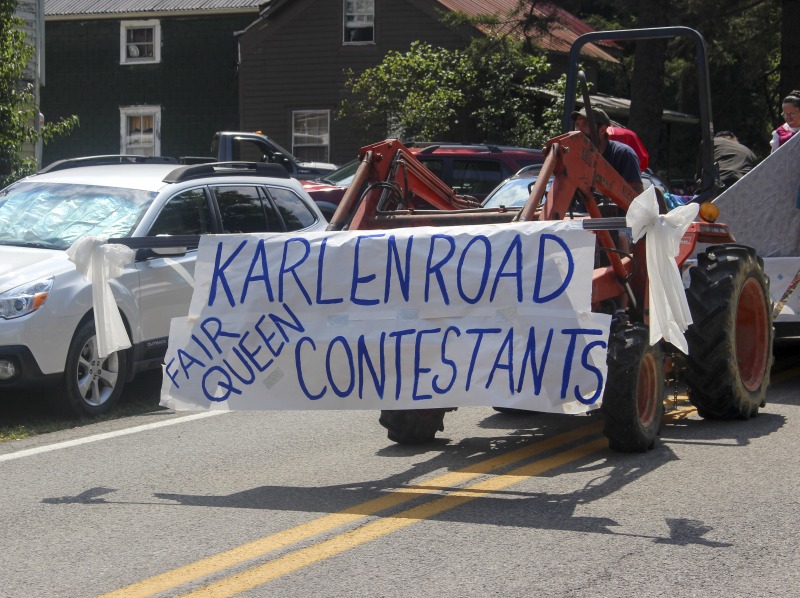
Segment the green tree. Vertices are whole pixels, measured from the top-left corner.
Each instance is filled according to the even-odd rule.
[[[23,22],[16,15],[16,2],[0,2],[0,187],[35,171],[36,167],[35,159],[23,157],[23,145],[27,143],[47,142],[58,136],[69,133],[78,123],[77,116],[66,118],[54,123],[46,124],[39,130],[35,125],[38,115],[38,107],[35,102],[35,91],[32,84],[23,82],[23,76],[26,66],[34,54],[34,49],[27,39],[27,35],[22,28]]]
[[[781,43],[779,73],[780,77],[778,95],[782,100],[790,91],[800,89],[800,36],[798,32],[797,25],[800,20],[800,0],[781,0]]]
[[[550,113],[558,111],[554,104],[562,95],[547,96],[546,90],[558,84],[547,80],[549,65],[544,56],[530,53],[524,47],[524,42],[511,36],[489,35],[475,38],[464,48],[456,51],[438,48],[424,42],[414,42],[408,52],[389,52],[380,64],[357,75],[351,72],[347,84],[352,96],[344,101],[339,117],[358,116],[359,123],[366,129],[387,130],[405,140],[433,140],[455,135],[465,140],[542,147],[547,139],[558,133],[559,120]]]
[[[780,0],[664,0],[655,4],[646,0],[596,0],[577,4],[577,15],[597,29],[621,29],[678,25],[690,27],[700,32],[706,40],[709,64],[713,123],[716,130],[730,129],[759,155],[767,155],[769,131],[775,121],[778,92],[778,65],[783,63],[780,50],[781,4]],[[697,115],[698,99],[695,46],[689,38],[679,38],[668,43],[640,42],[624,47],[620,65],[606,69],[599,86],[600,91],[631,98],[630,126],[640,134],[651,153],[651,161],[662,168],[685,169],[693,163],[699,136],[677,129],[668,132],[661,122],[661,108],[668,108]],[[785,5],[799,0],[782,0]]]

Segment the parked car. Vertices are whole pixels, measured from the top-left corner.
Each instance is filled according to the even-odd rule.
[[[314,180],[301,180],[303,187],[316,203],[327,220],[330,220],[353,178],[360,163],[358,160],[352,160],[338,169],[326,174],[322,177]]]
[[[95,416],[109,411],[119,399],[125,383],[141,370],[161,365],[166,349],[170,319],[187,314],[192,292],[196,248],[140,249],[121,276],[112,280],[113,292],[132,342],[133,347],[98,360],[90,286],[67,256],[66,249],[82,235],[115,238],[169,235],[198,235],[220,233],[253,233],[324,230],[327,223],[312,199],[281,165],[246,163],[234,165],[204,164],[180,166],[162,158],[100,157],[58,162],[0,191],[0,390],[32,388],[51,381],[59,385],[52,395],[57,405],[77,416]]]
[[[308,182],[320,182],[331,185],[341,186],[346,188],[351,182],[354,177],[360,162],[356,159],[348,162],[337,169],[328,173],[314,181],[303,181],[304,188]]]
[[[274,163],[282,165],[290,175],[298,179],[313,179],[337,169],[336,165],[326,162],[314,162],[300,161],[287,150],[281,146],[277,142],[261,132],[218,131],[212,138],[211,147],[212,161],[220,162],[235,161],[248,161],[270,163]]]
[[[471,196],[482,202],[492,190],[505,179],[524,167],[543,163],[545,156],[541,150],[507,146],[435,143],[433,144],[412,144],[410,149],[416,158],[459,194]]]
[[[482,205],[488,208],[496,208],[501,206],[510,207],[521,207],[527,201],[531,190],[538,177],[541,167],[541,163],[523,168],[500,184],[487,196]],[[649,169],[641,173],[642,182],[645,189],[654,186],[662,192],[670,209],[681,203],[680,199],[670,193],[667,186]],[[545,190],[549,191],[553,179],[552,175]]]
[[[481,201],[502,181],[525,166],[540,164],[545,160],[542,150],[506,146],[437,143],[409,145],[411,153],[450,187],[460,194],[472,196]],[[346,164],[339,169],[315,181],[303,181],[303,185],[328,219],[333,215],[355,173],[359,163],[355,160]]]
[[[537,164],[520,169],[519,171],[499,184],[485,199],[482,206],[488,208],[509,207],[522,207],[527,201],[531,190],[538,177],[541,168],[541,164]],[[547,188],[548,192],[553,178],[551,175]]]

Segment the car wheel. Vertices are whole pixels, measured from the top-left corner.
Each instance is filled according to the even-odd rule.
[[[127,362],[127,351],[120,351],[113,353],[102,359],[98,356],[94,321],[90,319],[81,323],[74,336],[68,352],[63,380],[66,399],[61,401],[61,407],[70,414],[80,417],[95,417],[109,412],[119,401],[124,387]]]

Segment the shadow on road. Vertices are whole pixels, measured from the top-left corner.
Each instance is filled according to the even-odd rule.
[[[518,480],[528,488],[540,486],[542,491],[505,488],[489,492],[471,490],[468,486],[448,487],[436,486],[436,478],[443,472],[463,471],[491,458],[564,432],[561,417],[577,421],[576,428],[597,418],[572,418],[547,414],[512,416],[498,413],[485,418],[481,426],[510,430],[506,436],[466,438],[455,444],[445,446],[446,442],[420,447],[393,445],[380,450],[379,455],[387,458],[414,455],[429,457],[404,470],[381,479],[318,487],[304,487],[263,485],[225,495],[198,495],[164,492],[154,493],[153,507],[171,506],[299,511],[314,513],[335,513],[340,511],[367,516],[415,517],[406,510],[425,501],[432,501],[455,491],[462,495],[474,492],[476,501],[468,500],[458,508],[446,509],[433,519],[443,521],[642,537],[663,544],[687,545],[693,544],[722,549],[731,545],[704,537],[713,529],[701,520],[664,517],[665,536],[644,535],[618,529],[621,525],[612,512],[599,516],[582,515],[579,508],[605,499],[677,458],[670,445],[677,442],[712,443],[741,450],[753,437],[771,434],[783,426],[785,418],[767,413],[749,422],[709,422],[686,420],[664,428],[663,437],[654,450],[643,454],[622,454],[603,449],[568,463]],[[113,488],[89,488],[78,496],[44,499],[49,504],[113,505]],[[555,456],[599,436],[599,426],[593,426],[587,434],[543,454],[492,471],[489,475],[502,474],[520,465]],[[553,485],[544,479],[575,476],[580,488],[562,493],[549,490]],[[396,497],[394,507],[379,511],[368,502],[389,495]]]
[[[695,544],[722,549],[732,544],[711,540],[705,537],[713,528],[698,520],[665,518],[666,536],[652,536],[617,530],[621,525],[613,516],[588,516],[576,514],[576,509],[609,496],[676,458],[668,448],[662,447],[646,456],[619,455],[605,451],[558,471],[553,475],[575,475],[594,471],[598,474],[576,491],[564,493],[517,491],[510,490],[494,492],[490,495],[476,492],[475,501],[469,501],[457,509],[448,509],[431,518],[438,521],[629,536],[645,538],[661,544],[689,545]],[[175,506],[198,508],[235,508],[333,513],[346,509],[349,514],[376,515],[366,502],[392,492],[406,508],[437,499],[440,495],[405,491],[395,484],[396,478],[392,477],[371,482],[309,488],[277,486],[261,486],[240,492],[218,496],[157,493],[153,496],[161,501],[170,501]],[[51,504],[114,505],[113,497],[105,497],[115,491],[110,488],[92,488],[78,496],[46,499],[42,502]],[[402,509],[393,513],[385,513],[385,517],[415,517]],[[167,503],[152,503],[160,508]],[[456,488],[441,488],[445,492]]]

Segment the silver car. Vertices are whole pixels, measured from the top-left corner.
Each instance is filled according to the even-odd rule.
[[[532,165],[524,167],[516,173],[502,182],[487,196],[482,205],[486,208],[497,208],[502,206],[507,208],[516,207],[522,207],[528,200],[531,190],[537,179],[542,166],[541,164]],[[545,191],[549,191],[553,179],[552,175]]]
[[[133,347],[98,359],[90,285],[67,257],[67,247],[84,235],[112,238],[126,238],[185,235],[192,240],[203,234],[286,232],[324,230],[327,222],[298,181],[290,178],[282,167],[268,164],[238,163],[181,166],[162,158],[104,156],[59,162],[0,191],[0,396],[4,389],[25,389],[45,385],[55,405],[73,416],[95,416],[109,411],[119,399],[125,383],[143,369],[159,367],[166,349],[170,319],[187,314],[193,288],[196,247],[140,248],[122,275],[110,282]]]
[[[538,178],[542,166],[538,164],[525,167],[501,183],[487,196],[482,205],[487,208],[496,208],[503,206],[508,208],[515,207],[522,207],[527,201],[533,186]],[[670,193],[667,186],[654,174],[649,169],[640,173],[644,189],[655,186],[665,198],[669,209],[673,208],[684,203],[680,196],[676,196]],[[554,178],[552,175],[546,187],[546,192],[550,190]]]

